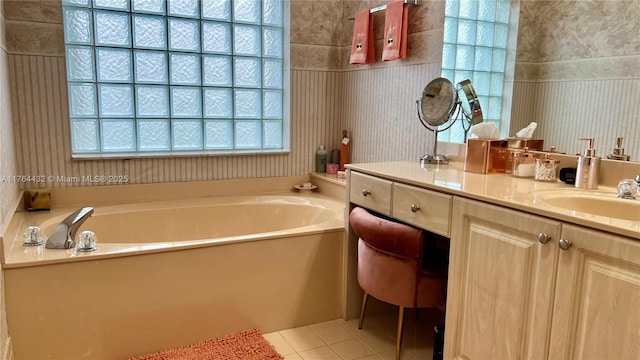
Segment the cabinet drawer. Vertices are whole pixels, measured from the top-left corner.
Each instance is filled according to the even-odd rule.
[[[452,196],[440,193],[398,183],[393,183],[393,201],[392,216],[397,219],[441,235],[448,237],[450,236],[450,215],[452,204]]]
[[[391,215],[391,192],[392,182],[371,176],[350,171],[350,187],[349,194],[350,202],[380,213],[387,215]]]

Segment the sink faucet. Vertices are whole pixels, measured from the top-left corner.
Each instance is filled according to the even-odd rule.
[[[51,236],[50,235],[44,247],[54,249],[69,249],[74,247],[75,245],[74,241],[75,235],[80,226],[91,216],[94,211],[93,207],[82,207],[71,214],[60,223],[55,229]]]

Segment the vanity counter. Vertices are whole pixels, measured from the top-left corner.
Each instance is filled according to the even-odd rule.
[[[536,201],[532,193],[538,190],[565,189],[575,189],[574,185],[568,185],[561,182],[552,183],[535,181],[531,178],[517,178],[507,174],[480,174],[463,171],[463,163],[452,162],[448,165],[428,165],[423,168],[418,162],[378,162],[374,163],[351,164],[347,165],[348,169],[369,175],[430,190],[485,202],[555,219],[579,225],[630,237],[640,240],[640,213],[637,214],[637,221],[623,220],[563,209]],[[598,190],[616,193],[616,189],[612,187],[600,186]]]

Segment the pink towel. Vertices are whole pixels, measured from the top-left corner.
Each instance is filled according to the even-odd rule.
[[[373,28],[373,22],[369,8],[356,13],[355,18],[353,37],[350,60],[350,64],[367,64],[375,62],[375,54]]]
[[[395,0],[390,3],[388,3],[386,8],[384,40],[384,47],[382,57],[382,61],[388,61],[406,58],[407,46],[408,11],[407,4],[402,0]]]

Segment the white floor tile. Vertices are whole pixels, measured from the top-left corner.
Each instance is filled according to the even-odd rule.
[[[296,352],[300,353],[300,352],[316,348],[327,345],[325,342],[308,327],[302,327],[286,330],[280,331],[280,333],[286,341],[286,342],[290,344]]]
[[[314,331],[317,335],[323,339],[327,344],[332,344],[349,340],[355,339],[356,337],[344,327],[339,325],[333,325],[333,326],[321,328]]]
[[[357,339],[350,340],[330,345],[330,347],[344,359],[347,360],[351,360],[360,358],[374,354],[373,350]]]
[[[305,360],[342,360],[341,357],[328,346],[324,346],[319,348],[304,351],[298,354]]]

